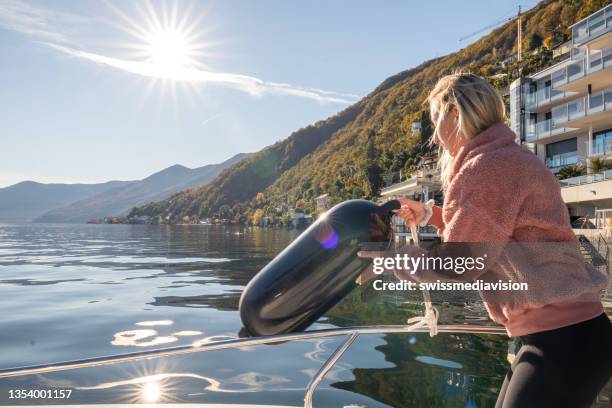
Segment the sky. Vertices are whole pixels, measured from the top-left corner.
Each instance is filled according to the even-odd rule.
[[[458,39],[515,13],[519,4],[526,10],[538,3],[532,0],[408,1],[321,0],[303,1],[269,0],[165,1],[95,0],[0,0],[0,188],[28,179],[46,183],[86,183],[140,179],[174,164],[196,167],[221,162],[240,152],[253,152],[289,136],[295,130],[331,116],[368,94],[387,77],[428,60],[463,48],[487,32],[462,42]]]

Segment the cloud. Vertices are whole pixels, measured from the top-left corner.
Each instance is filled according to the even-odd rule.
[[[158,79],[166,79],[194,83],[204,83],[215,84],[247,93],[254,96],[273,95],[279,95],[294,96],[312,99],[322,103],[328,102],[349,104],[355,101],[356,96],[309,88],[304,88],[282,83],[269,82],[250,76],[238,74],[224,73],[192,68],[173,67],[168,69],[153,63],[120,59],[80,50],[57,44],[45,43],[50,47],[70,56],[108,66],[142,76]]]
[[[205,125],[214,120],[218,118],[218,117],[222,114],[218,113],[206,119],[201,122],[202,125]]]
[[[332,103],[349,104],[357,101],[358,95],[345,94],[313,88],[307,88],[284,83],[265,81],[252,76],[239,74],[210,71],[198,68],[182,67],[174,67],[170,69],[166,69],[158,64],[144,61],[134,61],[107,56],[84,50],[72,41],[72,29],[88,19],[70,14],[55,12],[34,6],[21,0],[0,0],[0,27],[27,35],[32,39],[66,55],[110,67],[137,75],[157,79],[163,79],[184,82],[213,84],[243,92],[255,96],[274,95],[299,97],[314,100],[320,103]]]
[[[78,24],[86,24],[90,19],[64,12],[60,13],[33,6],[26,2],[19,0],[0,0],[0,28],[14,31],[31,37],[34,39],[48,41],[56,43],[72,43],[69,39],[69,35],[75,35],[71,27]]]

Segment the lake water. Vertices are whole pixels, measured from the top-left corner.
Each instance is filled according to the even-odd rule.
[[[250,278],[300,233],[295,230],[202,226],[0,224],[0,364],[2,368],[92,357],[236,337],[241,325],[237,309],[240,293]],[[160,402],[191,403],[248,403],[302,405],[307,383],[342,339],[333,338],[212,352],[0,380],[0,404],[67,403],[143,403],[151,394],[148,384],[156,384]],[[493,407],[506,368],[509,339],[504,336],[441,334],[431,339],[427,334],[361,335],[318,387],[314,400],[316,407],[343,407],[351,404],[364,407]],[[380,295],[359,287],[328,313],[313,328],[376,324],[400,324],[423,311],[418,297],[406,298],[395,295]],[[442,323],[491,324],[480,302],[440,305]],[[72,389],[70,400],[9,400],[10,389]]]

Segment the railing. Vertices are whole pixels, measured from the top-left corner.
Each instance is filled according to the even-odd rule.
[[[590,50],[587,57],[585,49],[577,48],[573,49],[571,58],[572,62],[565,66],[551,73],[551,83],[553,90],[563,85],[568,84],[576,80],[601,70],[612,67],[612,47],[608,47],[600,50]]]
[[[587,155],[590,157],[594,157],[612,154],[612,139],[607,139],[603,141],[594,140],[591,149],[590,153]],[[584,142],[587,146],[586,150],[588,153],[588,142]]]
[[[555,126],[574,120],[578,118],[593,115],[602,112],[612,110],[612,87],[593,93],[587,96],[581,97],[568,102],[557,107],[552,110],[552,119]]]
[[[567,121],[572,120],[586,115],[585,104],[585,98],[579,98],[572,101],[567,104]]]
[[[440,172],[436,170],[419,170],[409,178],[404,181],[397,183],[393,184],[388,187],[382,188],[380,194],[383,195],[387,195],[392,193],[397,190],[402,188],[415,186],[419,183],[439,183]]]
[[[608,6],[577,23],[572,28],[572,37],[574,45],[583,43],[596,36],[598,36],[612,28],[612,5],[608,5]]]
[[[312,408],[312,398],[317,387],[334,365],[349,348],[359,335],[368,334],[429,332],[429,328],[398,325],[379,325],[377,326],[360,326],[343,328],[325,329],[279,335],[227,340],[198,345],[188,345],[101,357],[62,362],[51,364],[4,369],[0,369],[0,378],[4,378],[28,375],[33,375],[91,367],[103,366],[121,363],[141,361],[151,359],[177,356],[217,350],[230,349],[289,341],[316,339],[320,338],[345,336],[344,340],[335,350],[311,380],[306,390],[304,407]],[[437,325],[438,333],[494,334],[498,335],[507,333],[504,327],[468,325]]]
[[[598,182],[607,180],[612,179],[612,170],[607,170],[602,172],[594,174],[587,175],[574,177],[565,179],[559,181],[561,187],[567,187]]]
[[[391,185],[391,186],[383,188],[380,193],[382,195],[388,194],[398,189],[411,186],[416,184],[418,180],[418,177],[414,176],[412,176],[404,181],[397,183]]]
[[[542,106],[547,105],[556,100],[562,98],[566,96],[566,92],[560,91],[548,86],[547,87],[540,89],[535,92],[527,92],[525,96],[526,100],[526,105],[527,109],[533,109]]]
[[[598,113],[600,112],[612,110],[612,87],[593,93],[588,97],[588,108],[587,115]]]
[[[587,71],[589,74],[602,69],[612,66],[612,47],[610,47],[600,50],[590,50],[589,65]]]
[[[536,123],[535,129],[537,136],[550,133],[552,129],[552,123],[551,119],[546,119],[546,120]]]
[[[566,66],[552,73],[551,76],[552,87],[556,88],[562,85],[572,82],[577,79],[582,78],[585,74],[585,70],[586,58],[579,59],[581,60],[573,62]]]
[[[611,250],[610,246],[602,234],[600,232],[598,239],[596,248],[598,253],[604,258],[605,262],[606,272],[609,277],[610,275],[610,270]],[[612,284],[609,284],[604,294],[607,297],[610,291]]]
[[[570,40],[556,47],[552,50],[553,54],[553,58],[557,58],[565,54],[570,52],[572,49],[572,41]]]
[[[568,128],[555,126],[553,121],[550,119],[546,119],[546,120],[534,123],[530,122],[526,123],[525,130],[525,137],[527,142],[533,142],[547,137],[564,133],[569,131],[576,130],[573,128]]]
[[[612,209],[597,209],[595,212],[595,227],[598,229],[607,229],[612,228]]]
[[[570,153],[565,153],[546,158],[546,166],[550,168],[555,168],[570,165],[577,164],[578,160],[577,152],[568,152]]]
[[[526,139],[528,142],[537,140],[550,135],[552,129],[551,124],[552,124],[550,119],[535,123],[532,122],[527,124],[526,129]]]

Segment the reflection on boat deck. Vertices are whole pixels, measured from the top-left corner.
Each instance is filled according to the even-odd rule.
[[[89,407],[102,408],[110,408],[125,407],[142,408],[143,406],[147,408],[167,408],[180,406],[180,408],[302,408],[297,406],[279,405],[269,405],[247,404],[179,404],[181,405],[173,404],[126,404],[120,403],[122,404],[89,404],[67,405],[37,405],[29,406],[23,405],[22,408],[85,408]],[[360,406],[352,406],[354,408],[363,408]],[[351,407],[351,406],[346,406],[346,408]]]

